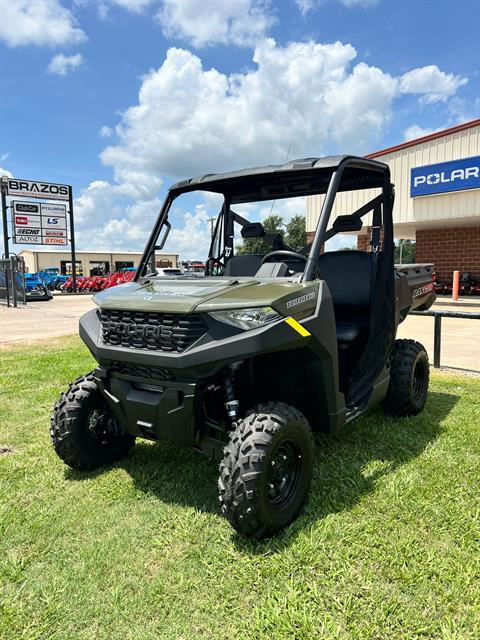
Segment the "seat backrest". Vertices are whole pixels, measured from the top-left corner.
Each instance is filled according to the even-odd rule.
[[[328,252],[321,255],[317,261],[321,279],[327,283],[332,297],[333,304],[336,310],[344,312],[353,311],[366,311],[370,306],[371,299],[373,252],[353,251],[342,251]]]
[[[229,259],[225,267],[224,275],[227,276],[241,277],[248,276],[254,276],[257,272],[261,265],[264,255],[260,254],[246,254],[234,256]]]

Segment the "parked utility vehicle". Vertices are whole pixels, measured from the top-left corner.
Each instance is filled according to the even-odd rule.
[[[257,538],[278,532],[297,516],[306,498],[312,473],[315,431],[334,431],[379,402],[387,413],[402,416],[418,414],[425,406],[430,368],[424,347],[411,340],[395,340],[397,327],[411,309],[427,309],[434,300],[431,265],[404,265],[394,269],[392,215],[394,192],[387,165],[363,158],[343,156],[306,159],[219,175],[207,175],[175,184],[169,191],[133,281],[95,295],[98,308],[81,317],[79,333],[99,364],[95,370],[73,382],[54,407],[50,433],[57,453],[69,466],[81,470],[97,468],[126,456],[138,436],[195,448],[220,462],[219,494],[222,513],[239,533]],[[203,280],[158,277],[154,268],[156,250],[162,249],[170,229],[169,212],[177,197],[192,192],[221,194],[223,205],[216,224]],[[248,221],[232,208],[242,204],[324,193],[323,206],[313,241],[300,252],[286,245],[281,235],[266,233],[261,223]],[[337,234],[361,230],[365,216],[371,229],[371,251],[322,251],[326,242]],[[260,238],[272,248],[264,255],[235,255],[234,232],[239,226],[243,239]],[[335,197],[345,191],[355,191],[365,204],[349,214],[332,216]]]

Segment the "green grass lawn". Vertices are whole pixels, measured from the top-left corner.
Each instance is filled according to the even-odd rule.
[[[419,638],[480,639],[480,378],[433,373],[427,409],[418,418],[391,420],[377,410],[347,426],[339,435],[320,438],[310,499],[302,516],[277,539],[254,543],[239,538],[219,514],[216,491],[217,468],[194,453],[141,441],[124,463],[93,473],[72,472],[55,456],[49,440],[49,415],[54,400],[70,380],[92,368],[93,360],[77,338],[71,338],[0,352],[0,565],[0,639],[138,639],[221,638],[278,639],[349,638],[385,640]]]

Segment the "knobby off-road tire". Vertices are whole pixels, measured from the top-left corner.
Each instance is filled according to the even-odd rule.
[[[382,403],[383,410],[389,415],[402,416],[417,415],[423,410],[427,396],[429,381],[429,362],[427,353],[423,345],[415,341],[404,339],[395,341],[391,362],[390,381],[388,392]]]
[[[306,499],[311,480],[314,450],[313,438],[308,422],[298,410],[284,403],[274,402],[258,406],[239,422],[224,450],[224,458],[220,465],[219,496],[222,513],[236,530],[244,536],[258,538],[272,535],[281,530],[296,518]]]
[[[92,373],[76,379],[60,397],[53,410],[50,433],[56,453],[67,465],[78,470],[89,470],[110,464],[126,456],[135,442],[135,437],[124,433],[109,411],[108,406],[103,398]]]

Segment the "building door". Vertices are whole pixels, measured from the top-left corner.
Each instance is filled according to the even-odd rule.
[[[70,276],[72,274],[72,261],[60,260],[60,270],[61,274]],[[83,276],[83,269],[81,261],[76,261],[76,276]]]
[[[89,265],[90,271],[90,276],[103,276],[109,273],[110,267],[110,263],[107,261],[90,261]]]
[[[115,264],[115,271],[120,271],[128,268],[129,269],[134,268],[134,262],[132,261],[116,261]]]

